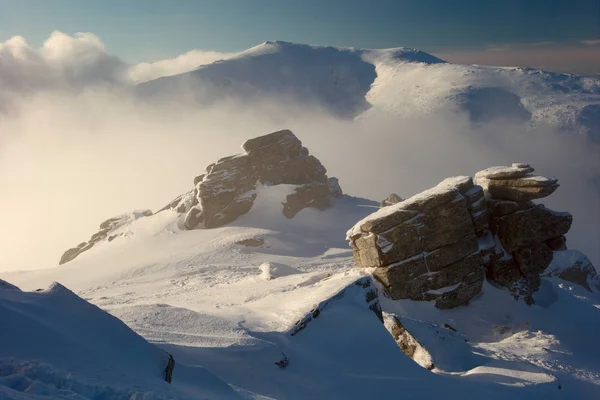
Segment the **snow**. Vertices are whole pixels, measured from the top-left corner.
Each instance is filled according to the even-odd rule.
[[[544,278],[534,306],[515,301],[508,292],[486,283],[483,293],[465,307],[441,311],[430,303],[388,299],[379,285],[379,298],[384,311],[399,317],[429,352],[437,368],[431,373],[403,355],[385,328],[367,306],[363,291],[353,284],[373,271],[356,269],[346,239],[362,233],[361,225],[451,191],[462,199],[455,187],[469,178],[461,175],[393,206],[377,210],[377,202],[343,195],[328,211],[304,209],[293,220],[281,216],[281,203],[294,186],[257,187],[255,204],[251,211],[231,224],[217,229],[182,231],[182,217],[171,209],[141,219],[136,212],[119,224],[120,240],[99,243],[64,266],[47,270],[1,273],[0,291],[0,398],[279,398],[376,398],[380,397],[526,399],[600,398],[600,298],[558,278]],[[377,113],[420,116],[461,108],[474,119],[501,117],[527,118],[528,123],[580,128],[582,108],[600,102],[600,80],[525,69],[453,65],[414,49],[363,50],[266,42],[262,45],[182,75],[154,80],[136,87],[138,96],[165,95],[178,90],[197,91],[195,98],[203,105],[235,98],[248,102],[271,94],[309,107],[312,103],[344,118],[366,118]],[[165,350],[174,355],[176,362],[172,385],[163,382]],[[292,336],[290,331],[324,302],[329,305],[301,331]],[[241,247],[237,241],[259,237],[265,241],[265,247]],[[480,238],[480,248],[489,248],[496,237]],[[12,283],[27,291],[47,287],[56,281],[61,283],[41,292],[21,292]],[[490,95],[498,95],[502,104],[488,103]],[[290,361],[284,369],[274,365],[283,358]],[[511,169],[523,168],[525,164],[512,164]],[[424,353],[416,356],[424,364]]]
[[[399,211],[410,210],[416,204],[426,202],[437,197],[443,196],[449,192],[456,192],[456,197],[453,201],[459,200],[463,198],[456,186],[461,183],[468,181],[471,177],[463,176],[449,177],[434,187],[424,191],[398,203],[382,208],[359,221],[346,233],[346,239],[349,240],[354,237],[363,233],[362,226],[368,222],[386,218],[394,214]]]
[[[61,285],[54,282],[47,290],[36,292],[24,292],[16,290],[4,290],[0,292],[0,319],[3,323],[0,333],[0,398],[32,398],[36,395],[44,395],[53,398],[132,398],[138,396],[151,399],[188,398],[190,392],[185,389],[168,385],[164,380],[164,371],[168,357],[167,353],[146,341],[113,316],[86,302]],[[237,398],[235,392],[225,383],[203,369],[178,366],[188,377],[188,381],[181,381],[197,396],[205,396],[209,398]]]
[[[126,227],[133,233],[122,240],[96,246],[77,259],[58,268],[24,273],[5,273],[1,277],[30,291],[56,280],[73,289],[81,297],[121,319],[126,325],[60,286],[42,293],[0,289],[1,313],[20,311],[19,323],[0,333],[0,364],[4,372],[0,385],[0,395],[16,399],[15,388],[26,387],[60,398],[59,390],[86,394],[91,381],[97,393],[143,391],[156,397],[198,398],[202,392],[220,399],[237,395],[248,398],[375,398],[399,393],[429,398],[445,395],[496,398],[596,398],[600,391],[599,353],[596,344],[600,326],[600,301],[564,287],[555,279],[544,279],[534,307],[515,301],[508,292],[486,284],[483,292],[466,307],[441,311],[428,302],[396,301],[386,298],[379,287],[383,310],[398,316],[430,353],[437,368],[431,373],[406,357],[367,305],[364,290],[353,284],[368,272],[354,268],[352,253],[340,232],[375,209],[371,201],[343,196],[327,211],[303,209],[294,220],[281,216],[280,205],[290,187],[259,187],[255,208],[231,225],[211,230],[180,231],[178,214],[169,210],[134,221]],[[172,386],[162,382],[162,348],[177,359]],[[324,301],[328,305],[303,329],[291,337],[291,329]],[[241,247],[234,242],[248,237],[262,237],[268,247]],[[58,385],[59,378],[73,371],[74,385]],[[286,356],[290,363],[282,369],[273,364]],[[44,328],[24,329],[34,321]],[[447,323],[458,331],[450,333],[443,325]]]
[[[300,272],[298,270],[283,264],[267,262],[260,265],[259,268],[261,271],[260,277],[265,280],[270,280],[284,276],[295,274]]]

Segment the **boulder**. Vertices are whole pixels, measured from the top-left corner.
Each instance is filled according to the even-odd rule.
[[[554,184],[546,186],[499,186],[495,185],[496,181],[490,180],[487,190],[494,199],[501,199],[519,202],[537,199],[546,197],[553,193],[558,188],[559,184]]]
[[[388,197],[380,202],[380,208],[386,207],[391,205],[396,204],[404,200],[401,197],[394,193],[391,193]]]
[[[497,228],[497,233],[505,249],[510,252],[514,251],[518,247],[530,246],[554,238],[565,235],[570,229],[572,222],[572,217],[569,213],[563,212],[557,212],[549,209],[542,205],[536,205],[536,206],[525,210],[512,213],[495,219],[494,224]]]
[[[491,167],[478,172],[475,175],[475,182],[482,179],[495,180],[516,179],[524,177],[528,175],[535,170],[528,164],[522,163],[514,163],[510,166],[501,166]]]
[[[410,198],[381,209],[357,224],[346,234],[354,251],[355,262],[359,267],[374,268],[372,273],[384,286],[392,299],[434,300],[443,307],[452,307],[464,304],[477,293],[471,281],[473,274],[480,276],[479,289],[483,280],[483,273],[472,212],[479,213],[486,212],[482,187],[475,187],[470,177],[460,176],[446,179],[435,187]],[[463,287],[465,280],[470,282]]]
[[[406,329],[397,316],[385,313],[384,315],[384,324],[386,328],[390,333],[404,354],[426,369],[431,370],[435,367],[431,356],[422,344]]]
[[[234,243],[236,244],[248,247],[260,247],[264,246],[265,242],[266,241],[262,238],[247,238],[249,239],[245,239],[237,241]]]
[[[246,153],[222,158],[206,168],[206,173],[193,179],[196,187],[192,195],[181,197],[174,207],[179,213],[186,213],[184,225],[186,229],[205,228],[215,228],[232,222],[249,211],[255,202],[257,182],[266,185],[275,185],[284,184],[297,186],[292,194],[284,201],[282,211],[286,217],[291,218],[304,208],[311,207],[323,210],[330,206],[330,197],[338,197],[342,195],[342,191],[336,178],[327,178],[325,167],[304,147],[299,139],[288,129],[247,140],[242,147]]]
[[[435,187],[394,204],[382,204],[382,208],[355,224],[346,234],[354,253],[354,260],[358,267],[369,268],[374,277],[380,281],[391,298],[434,301],[437,308],[451,308],[466,304],[481,290],[485,277],[495,284],[509,289],[516,298],[523,297],[528,304],[533,303],[533,295],[540,287],[540,277],[552,262],[555,251],[566,249],[566,235],[572,223],[572,216],[565,212],[557,212],[533,203],[531,199],[547,196],[558,188],[557,180],[531,175],[534,170],[529,164],[517,163],[510,166],[491,167],[477,173],[474,180],[469,177],[461,176],[446,179]],[[582,274],[575,267],[570,275]]]
[[[320,210],[324,210],[330,207],[329,188],[326,183],[312,183],[295,188],[293,193],[287,196],[285,201],[283,204],[283,214],[288,218],[292,218],[300,211],[305,208],[310,207],[316,208]]]
[[[556,179],[550,179],[545,177],[532,175],[533,168],[526,164],[514,164],[510,167],[493,167],[478,172],[475,176],[475,182],[483,187],[488,193],[490,197],[496,200],[505,200],[519,202],[523,202],[535,199],[546,197],[553,193],[559,186]]]
[[[341,197],[343,194],[338,178],[334,177],[329,177],[327,181],[327,184],[329,189],[329,193],[332,197],[337,198]]]

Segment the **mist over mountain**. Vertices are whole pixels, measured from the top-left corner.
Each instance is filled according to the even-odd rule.
[[[596,398],[600,376],[596,352],[600,247],[600,78],[521,68],[454,64],[413,48],[357,49],[269,41],[238,53],[191,51],[175,58],[132,65],[109,53],[100,39],[92,33],[69,35],[57,31],[38,50],[18,36],[0,44],[0,218],[4,223],[0,252],[0,309],[9,322],[0,351],[0,396],[31,398],[127,398],[146,395],[150,398],[356,398],[388,395],[401,386],[409,397],[478,394],[490,398]],[[487,266],[476,265],[477,272],[446,272],[450,278],[411,297],[393,298],[394,288],[371,269],[397,264],[415,269],[398,281],[421,284],[440,272],[413,266],[415,254],[363,268],[356,261],[363,249],[384,259],[389,245],[381,231],[360,231],[367,239],[382,238],[358,251],[345,232],[373,213],[394,215],[392,227],[408,214],[424,219],[418,229],[432,229],[449,242],[417,251],[423,260],[463,238],[436,224],[419,194],[451,176],[470,177],[493,166],[507,166],[506,190],[530,194],[547,185],[557,192],[526,200],[494,199],[485,186],[485,202],[512,202],[506,215],[541,212],[573,220],[565,230],[547,216],[518,226],[551,226],[554,235],[527,242],[524,251],[507,248],[503,234],[468,231]],[[105,374],[92,342],[105,340],[95,336],[64,356],[28,351],[28,340],[45,340],[67,348],[83,309],[90,313],[87,322],[115,335],[113,345],[106,344],[115,372]],[[544,265],[543,271],[522,271],[528,296],[489,271],[512,259],[520,265]],[[434,301],[471,286],[476,274],[479,290],[453,310],[440,309]],[[468,190],[445,187],[449,199],[438,206],[476,208]],[[377,205],[392,192],[407,202],[381,212]],[[171,387],[162,379],[170,354],[176,361]],[[142,365],[150,371],[132,375],[137,390],[118,377]],[[19,341],[20,331],[37,327],[37,320],[46,328]],[[140,352],[119,358],[119,347],[132,345]],[[473,255],[464,248],[461,256],[442,266],[452,265]],[[50,308],[56,320],[43,317]],[[48,287],[44,292],[20,292]]]

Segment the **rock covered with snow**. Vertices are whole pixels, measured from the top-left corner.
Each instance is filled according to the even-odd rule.
[[[484,266],[488,280],[507,288],[518,298],[522,297],[529,303],[533,302],[533,293],[540,288],[540,277],[552,262],[555,253],[566,249],[565,235],[571,227],[573,217],[568,213],[555,211],[530,200],[550,195],[558,186],[557,180],[531,175],[534,170],[529,164],[516,163],[509,166],[491,167],[477,173],[474,180],[465,176],[448,178],[435,187],[402,201],[385,207],[363,219],[347,232],[357,266],[370,269],[373,276],[381,282],[392,299],[433,300],[437,308],[451,308],[465,304],[480,292],[484,278]],[[588,276],[588,268],[575,267],[564,275],[581,282]]]
[[[59,265],[63,264],[72,260],[79,256],[82,253],[90,249],[99,242],[106,240],[111,241],[120,236],[126,235],[126,232],[119,229],[125,225],[134,221],[140,218],[153,215],[152,210],[138,210],[131,213],[125,214],[108,219],[99,225],[99,231],[91,236],[87,242],[82,242],[77,246],[66,251],[62,256],[59,262]]]
[[[591,262],[584,254],[576,250],[562,250],[554,253],[554,257],[551,264],[544,273],[544,276],[551,277],[557,277],[561,279],[581,286],[591,292],[600,292],[600,276]]]
[[[380,202],[380,208],[386,207],[391,205],[396,204],[404,200],[399,196],[395,193],[391,193],[389,196]]]
[[[573,217],[568,213],[551,210],[540,204],[536,204],[530,200],[548,196],[558,188],[557,180],[539,176],[532,175],[533,169],[530,165],[519,163],[508,167],[492,167],[479,172],[475,176],[475,182],[481,185],[486,190],[491,218],[490,221],[496,244],[493,252],[485,260],[488,279],[511,290],[518,297],[523,297],[529,303],[533,302],[533,293],[537,291],[540,285],[540,276],[552,262],[554,251],[566,249],[566,240],[564,236],[570,229]]]
[[[200,227],[213,228],[228,224],[247,212],[252,208],[256,195],[255,191],[257,183],[265,185],[277,185],[282,184],[295,185],[293,193],[289,194],[282,206],[282,212],[287,218],[292,218],[301,210],[307,207],[314,207],[322,210],[330,207],[330,198],[342,196],[342,191],[336,178],[328,178],[324,167],[319,160],[310,154],[307,148],[303,147],[301,142],[290,130],[282,130],[248,140],[242,146],[244,153],[223,158],[208,166],[205,173],[194,179],[195,189],[177,198],[163,209],[173,209],[185,215],[185,227],[190,230]]]
[[[256,192],[257,184],[268,185],[294,185],[292,191],[281,205],[282,214],[288,218],[292,218],[303,209],[309,207],[325,210],[330,207],[332,199],[340,197],[343,193],[337,178],[327,176],[325,168],[317,158],[309,154],[308,150],[290,130],[282,130],[247,140],[242,146],[244,153],[222,158],[207,167],[205,173],[195,177],[193,189],[177,197],[159,211],[172,210],[182,215],[183,225],[188,230],[199,228],[215,228],[228,224],[250,211],[257,196]],[[100,230],[87,241],[66,251],[61,258],[60,265],[69,262],[101,241],[113,239],[127,233],[118,229],[140,217],[152,215],[150,209],[109,219],[100,225]]]
[[[383,284],[392,299],[434,300],[437,308],[451,308],[465,304],[481,291],[484,277],[479,250],[475,221],[487,220],[487,209],[483,204],[483,188],[474,185],[470,177],[460,176],[446,179],[435,187],[398,203],[381,209],[356,224],[347,234],[353,248],[355,261],[360,268],[372,268],[373,276]],[[481,223],[481,231],[488,226]]]
[[[492,198],[500,200],[505,200],[519,202],[547,197],[555,191],[559,186],[557,180],[531,174],[534,170],[530,165],[521,163],[514,163],[509,167],[499,166],[486,169],[478,172],[475,176],[475,181],[486,189]]]

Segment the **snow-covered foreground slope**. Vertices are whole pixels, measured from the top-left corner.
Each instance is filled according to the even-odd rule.
[[[206,105],[229,100],[246,102],[271,101],[324,109],[338,116],[349,117],[380,112],[412,117],[450,111],[465,112],[474,123],[489,122],[496,119],[513,120],[534,125],[548,125],[588,134],[596,141],[600,140],[600,79],[530,69],[451,64],[418,50],[406,48],[375,50],[311,46],[277,41],[264,43],[231,57],[176,76],[165,77],[139,84],[136,91],[140,97],[178,98],[192,99]]]
[[[39,399],[43,398],[64,399],[108,398],[113,399],[143,398],[154,399],[202,397],[218,399],[223,398],[239,398],[229,386],[202,368],[180,365],[182,381],[177,387],[171,386],[165,382],[165,371],[169,358],[169,354],[146,341],[114,317],[83,300],[60,284],[54,283],[45,291],[23,292],[0,281],[0,318],[2,325],[0,332],[0,399]]]
[[[130,233],[98,245],[59,268],[23,273],[5,273],[2,278],[25,289],[36,289],[56,280],[76,291],[79,295],[123,320],[133,330],[173,355],[177,362],[171,390],[195,390],[188,384],[194,371],[180,365],[203,366],[236,389],[237,393],[248,398],[306,399],[311,398],[371,398],[401,395],[408,399],[414,398],[479,396],[487,398],[597,398],[600,393],[600,350],[596,343],[600,327],[600,299],[558,280],[545,280],[533,307],[517,302],[507,293],[486,284],[484,293],[468,306],[442,312],[429,304],[380,298],[384,311],[408,318],[428,334],[422,336],[439,367],[431,373],[405,356],[365,301],[364,292],[353,283],[363,275],[354,266],[351,252],[342,234],[357,221],[375,210],[376,205],[371,201],[344,196],[329,210],[303,209],[293,220],[282,217],[279,204],[291,188],[282,185],[261,189],[253,209],[229,226],[208,230],[181,231],[180,218],[174,211],[164,211],[122,227]],[[235,243],[248,238],[265,240],[256,248]],[[454,333],[442,325],[448,324],[461,333],[460,346],[448,336]],[[109,387],[122,382],[106,374],[97,376]],[[296,334],[297,322],[312,314],[313,318]],[[327,302],[315,318],[315,306]],[[281,369],[274,363],[287,359],[287,365]],[[199,391],[187,398],[202,398]],[[156,389],[141,383],[149,392]]]

